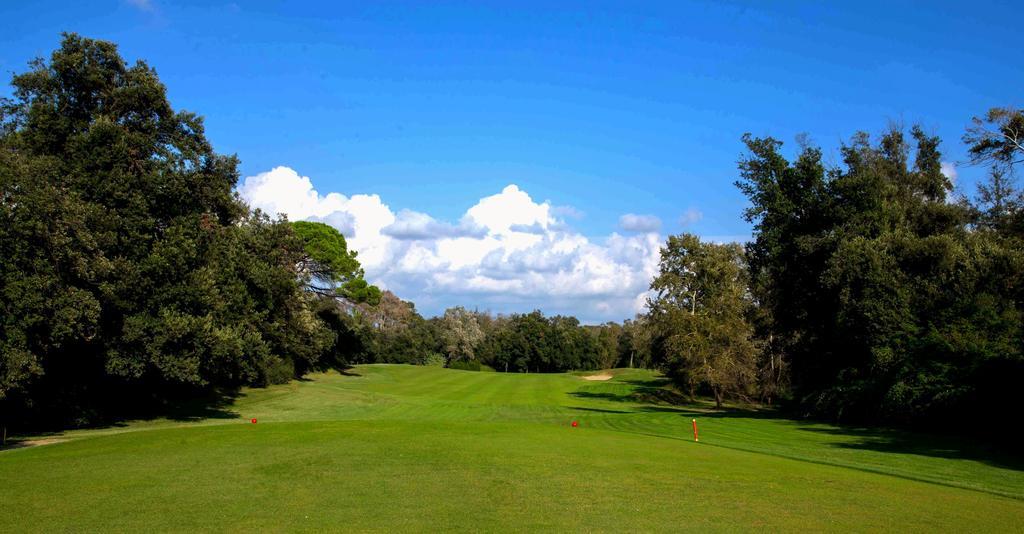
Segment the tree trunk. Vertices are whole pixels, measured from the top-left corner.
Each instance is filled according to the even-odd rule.
[[[631,351],[630,356],[629,364],[629,368],[633,368],[633,361],[634,351]]]
[[[722,405],[722,394],[719,388],[714,388],[714,392],[716,405],[716,409],[721,409]]]

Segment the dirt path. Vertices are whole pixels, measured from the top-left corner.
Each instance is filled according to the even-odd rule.
[[[45,438],[21,440],[9,440],[8,443],[0,448],[0,452],[8,450],[47,445],[58,443],[70,440],[73,438],[59,437],[54,437],[52,438]]]

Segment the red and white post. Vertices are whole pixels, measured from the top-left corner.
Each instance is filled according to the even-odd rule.
[[[697,426],[696,419],[692,419],[693,433],[694,437],[694,441],[697,442],[699,441],[698,436],[698,428]]]

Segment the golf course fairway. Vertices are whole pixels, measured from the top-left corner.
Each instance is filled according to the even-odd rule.
[[[246,389],[229,403],[194,414],[50,436],[48,444],[32,446],[30,441],[0,452],[0,532],[99,531],[563,531],[796,530],[889,531],[1019,531],[1024,529],[1024,465],[967,440],[808,423],[750,410],[715,411],[705,404],[670,405],[660,377],[646,370],[612,370],[600,380],[585,380],[582,374],[505,374],[395,365],[366,365],[264,389]],[[699,424],[700,442],[693,442],[692,419]]]

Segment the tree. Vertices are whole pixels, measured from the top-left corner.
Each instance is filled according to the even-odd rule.
[[[691,233],[678,236],[670,236],[662,251],[658,274],[652,282],[651,289],[657,293],[649,302],[651,318],[661,339],[662,360],[671,378],[679,384],[689,387],[691,391],[700,386],[707,387],[713,394],[718,408],[726,396],[744,397],[753,392],[756,350],[753,338],[753,330],[746,317],[751,304],[747,288],[747,277],[742,248],[738,244],[721,245],[703,242]]]
[[[475,359],[475,351],[485,337],[477,321],[475,314],[459,306],[445,310],[441,323],[442,329],[441,334],[444,351],[450,362],[454,361]]]
[[[283,382],[313,365],[330,337],[300,289],[296,269],[304,249],[289,225],[250,212],[232,193],[238,177],[236,157],[216,154],[204,134],[201,117],[173,109],[154,70],[141,61],[128,66],[112,43],[67,34],[48,61],[39,59],[13,78],[13,99],[3,101],[0,134],[0,402],[0,412],[25,424],[86,424],[129,409],[142,409],[200,389]]]
[[[303,242],[305,253],[297,266],[297,270],[302,277],[307,290],[319,295],[332,298],[341,298],[351,303],[364,303],[375,304],[380,301],[381,294],[378,288],[367,283],[364,278],[364,272],[356,258],[358,253],[349,250],[344,236],[336,229],[324,223],[304,221],[291,222],[294,231]]]
[[[987,181],[978,184],[977,202],[978,220],[979,225],[1004,235],[1012,235],[1018,237],[1024,237],[1024,194],[1016,186],[1013,176],[1008,175],[1007,171],[996,166],[991,169]]]
[[[648,368],[652,362],[652,329],[647,315],[637,314],[632,320],[628,319],[623,323],[619,346],[620,360],[630,368]]]
[[[1012,173],[1015,165],[1024,161],[1024,112],[1010,107],[990,109],[985,116],[972,118],[972,126],[968,128],[963,138],[967,145],[972,164],[987,164],[1001,171]]]
[[[623,333],[623,327],[613,322],[608,322],[601,325],[594,327],[588,329],[594,341],[596,351],[592,358],[585,358],[593,363],[594,368],[606,369],[614,367],[618,364],[621,358],[620,350],[621,340]]]
[[[745,215],[755,224],[754,242],[747,249],[751,273],[751,292],[759,303],[753,318],[770,359],[761,361],[763,385],[765,363],[779,362],[789,369],[795,401],[807,413],[858,421],[932,424],[956,414],[992,412],[992,405],[1007,405],[1008,381],[1021,378],[1019,275],[1022,248],[996,233],[975,230],[988,223],[972,214],[983,212],[947,198],[952,186],[941,171],[939,140],[914,127],[908,137],[900,128],[891,128],[875,141],[861,132],[842,148],[842,165],[825,169],[818,149],[803,144],[795,164],[782,157],[777,140],[745,138],[749,155],[740,162],[740,188],[752,202]],[[995,183],[990,192],[995,217],[1006,210],[1006,184]],[[1003,155],[996,162],[1010,163]]]

